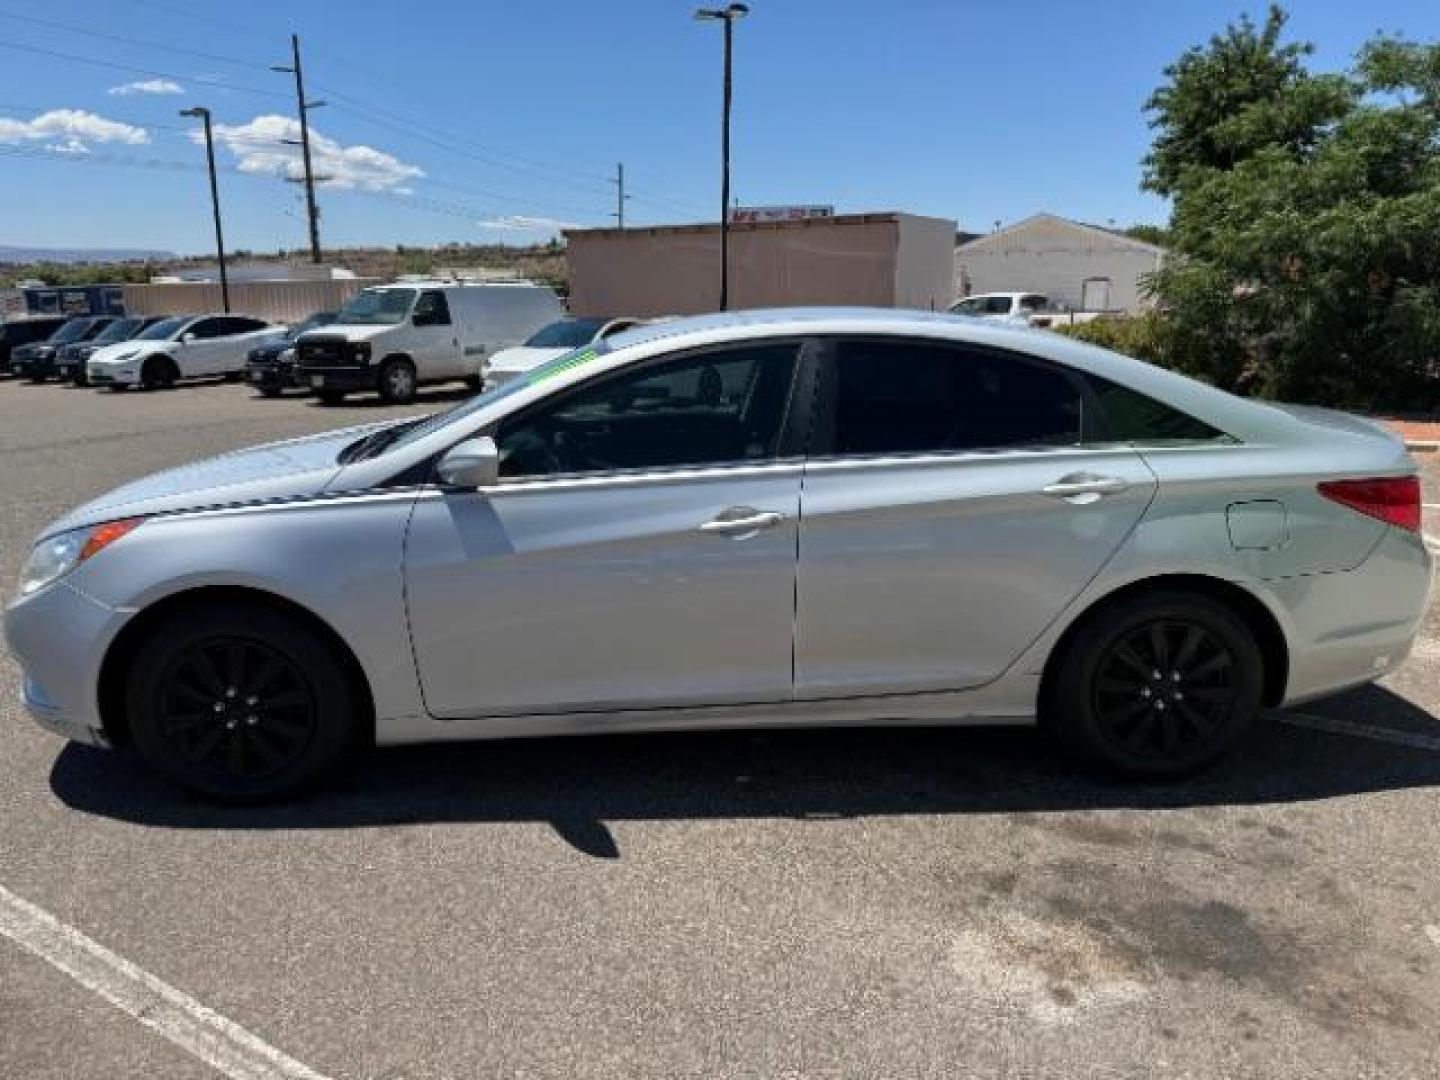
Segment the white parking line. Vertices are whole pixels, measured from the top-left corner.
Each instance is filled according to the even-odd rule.
[[[1328,717],[1297,713],[1283,713],[1277,719],[1288,725],[1333,734],[1343,735],[1440,753],[1440,737],[1413,733],[1361,723]]]
[[[145,1026],[163,1036],[233,1080],[327,1080],[323,1075],[296,1061],[227,1018],[119,956],[0,885],[0,933],[56,968]]]

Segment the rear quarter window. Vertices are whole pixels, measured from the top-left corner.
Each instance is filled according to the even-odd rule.
[[[1115,441],[1156,445],[1176,445],[1236,442],[1233,437],[1206,423],[1146,395],[1097,376],[1088,374],[1083,376],[1100,407],[1101,415],[1087,422],[1086,442]]]

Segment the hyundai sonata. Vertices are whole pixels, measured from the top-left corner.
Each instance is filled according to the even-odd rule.
[[[1379,678],[1406,657],[1425,609],[1430,578],[1414,464],[1393,434],[1344,413],[1250,402],[1143,363],[1047,333],[952,316],[861,310],[783,310],[661,323],[583,347],[443,414],[262,446],[139,480],[76,510],[43,531],[4,619],[9,646],[24,668],[24,702],[40,724],[82,743],[129,748],[172,780],[217,798],[277,797],[323,777],[357,744],[760,725],[1036,723],[1105,767],[1143,776],[1173,776],[1209,763],[1234,746],[1264,707],[1292,704]]]

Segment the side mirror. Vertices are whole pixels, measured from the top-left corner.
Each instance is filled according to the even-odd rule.
[[[474,489],[494,485],[499,479],[499,450],[493,438],[486,436],[467,440],[451,448],[442,458],[437,467],[437,473],[442,483],[450,487]]]
[[[197,338],[196,334],[192,332],[186,332],[181,339],[181,343],[187,345],[193,343]]]

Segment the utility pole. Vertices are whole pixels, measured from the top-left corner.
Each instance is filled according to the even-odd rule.
[[[228,279],[220,207],[214,150],[211,111],[203,106],[181,110],[180,116],[203,120],[214,225],[223,309],[227,314],[231,311],[228,287]]]
[[[623,230],[625,226],[625,204],[630,198],[625,192],[625,176],[623,163],[617,163],[616,170],[616,177],[610,181],[617,185],[617,210],[610,215],[617,219],[619,229]]]
[[[618,228],[622,230],[625,228],[625,203],[627,198],[624,188],[624,163],[617,163],[616,170],[616,177],[611,181],[617,185],[617,210],[611,215],[617,219]]]
[[[730,195],[730,132],[732,97],[732,72],[733,28],[735,21],[745,17],[750,11],[745,3],[732,3],[723,9],[700,9],[695,12],[695,18],[700,21],[722,21],[724,25],[724,63],[722,129],[722,166],[720,235],[721,265],[720,297],[719,310],[726,311],[728,307],[729,227]]]
[[[312,262],[318,264],[322,262],[319,234],[319,212],[316,204],[308,125],[308,110],[325,106],[325,101],[306,101],[298,35],[292,33],[292,65],[272,65],[271,70],[294,74],[301,137],[298,143],[302,150],[303,169]],[[295,140],[281,140],[290,145],[296,145]]]

